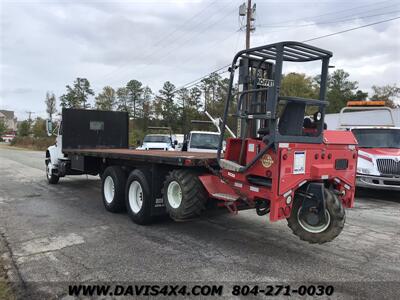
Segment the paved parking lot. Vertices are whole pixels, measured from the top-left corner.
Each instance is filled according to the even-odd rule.
[[[356,207],[347,211],[346,225],[341,235],[331,243],[320,245],[311,245],[301,241],[291,233],[285,221],[271,224],[251,211],[240,212],[238,216],[228,214],[216,215],[207,215],[195,221],[180,223],[164,220],[150,226],[140,226],[131,222],[126,214],[113,214],[106,212],[102,206],[100,190],[100,180],[96,177],[79,176],[61,179],[59,185],[49,186],[45,180],[43,152],[15,150],[2,146],[0,150],[0,227],[1,239],[0,250],[11,279],[21,294],[39,297],[62,298],[67,294],[65,282],[216,282],[293,283],[322,282],[345,287],[336,296],[344,298],[355,295],[367,287],[372,287],[361,296],[379,293],[380,298],[390,298],[400,293],[400,193],[361,191],[357,192]]]

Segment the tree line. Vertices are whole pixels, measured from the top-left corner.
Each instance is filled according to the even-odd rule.
[[[96,96],[91,86],[89,80],[85,78],[76,78],[72,85],[66,85],[66,92],[59,97],[60,106],[68,108],[126,111],[129,115],[131,120],[130,125],[131,141],[141,140],[148,131],[148,126],[163,126],[170,127],[175,133],[186,133],[193,129],[204,130],[216,130],[208,125],[193,124],[191,120],[208,120],[203,111],[207,111],[214,117],[222,117],[224,105],[227,95],[229,80],[216,73],[212,73],[198,84],[190,88],[184,88],[178,89],[171,81],[166,81],[158,92],[154,92],[149,86],[136,79],[128,81],[126,85],[115,89],[110,86],[105,86]],[[359,89],[357,81],[352,81],[348,72],[338,68],[328,77],[327,98],[329,105],[327,109],[327,113],[337,113],[350,100],[385,100],[387,106],[394,108],[399,106],[395,101],[400,95],[400,89],[395,83],[382,86],[372,86],[372,95]],[[318,98],[319,90],[319,78],[300,73],[293,72],[283,75],[280,92],[282,96],[292,96],[308,98]],[[45,101],[47,113],[51,119],[57,112],[57,99],[54,93],[48,92]],[[30,124],[20,124],[22,134],[32,134],[32,130],[35,123],[40,123],[36,127],[44,129],[44,120],[40,119]],[[237,122],[235,117],[229,116],[228,125],[235,131]],[[229,112],[231,116],[235,111],[235,100]],[[35,132],[37,136],[43,135],[38,128]]]

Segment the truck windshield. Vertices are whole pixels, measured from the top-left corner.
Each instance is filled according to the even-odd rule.
[[[144,140],[143,141],[147,143],[170,143],[170,137],[168,136],[162,136],[152,135],[150,136],[145,136]]]
[[[400,129],[370,129],[364,128],[366,129],[353,129],[352,131],[357,139],[359,147],[366,148],[400,148]]]
[[[218,149],[219,139],[219,135],[214,134],[198,133],[192,133],[190,143],[190,148],[205,149]]]

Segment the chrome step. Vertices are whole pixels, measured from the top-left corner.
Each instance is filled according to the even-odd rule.
[[[218,198],[231,201],[235,201],[239,199],[239,196],[234,196],[229,194],[219,193],[215,193],[210,195],[213,196],[211,197]]]

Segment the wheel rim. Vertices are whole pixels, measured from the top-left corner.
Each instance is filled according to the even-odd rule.
[[[168,186],[167,194],[168,198],[168,201],[171,207],[175,209],[179,207],[181,205],[182,199],[182,191],[180,186],[178,182],[174,181],[172,181]]]
[[[128,194],[129,200],[129,202],[131,209],[134,213],[138,213],[141,209],[143,205],[143,190],[141,184],[137,181],[132,181],[129,188]]]
[[[107,176],[104,181],[104,194],[106,202],[109,204],[113,201],[115,192],[115,189],[114,182],[111,176]]]
[[[46,174],[48,179],[51,179],[52,173],[52,165],[50,161],[49,161],[46,167]]]
[[[329,226],[331,222],[331,218],[330,214],[328,210],[325,210],[325,221],[323,224],[317,225],[312,225],[308,223],[306,219],[305,219],[301,216],[301,212],[302,208],[301,207],[298,211],[297,216],[298,222],[302,228],[308,232],[313,233],[320,233],[326,230]]]

